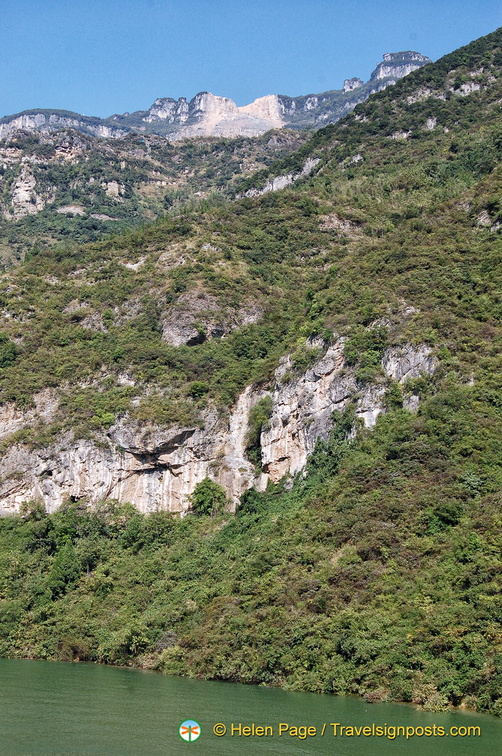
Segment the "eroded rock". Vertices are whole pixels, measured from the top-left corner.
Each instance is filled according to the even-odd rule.
[[[174,346],[188,345],[193,346],[213,338],[220,338],[240,327],[258,322],[262,314],[261,308],[256,305],[243,306],[237,310],[227,307],[222,307],[216,298],[205,292],[195,293],[191,292],[180,296],[176,303],[162,316],[162,338],[168,343]]]
[[[88,439],[74,440],[69,432],[48,448],[32,449],[14,442],[0,459],[0,514],[18,511],[24,501],[40,499],[51,512],[69,499],[85,498],[92,504],[107,498],[133,503],[142,513],[160,509],[176,512],[187,512],[194,487],[208,475],[227,490],[231,508],[235,508],[241,494],[253,485],[263,490],[269,480],[276,482],[286,475],[294,475],[303,468],[318,439],[327,440],[332,427],[334,410],[342,411],[351,402],[355,402],[356,413],[366,427],[372,427],[384,411],[385,380],[375,384],[359,384],[354,368],[347,367],[344,357],[344,339],[338,339],[310,369],[292,378],[292,357],[283,357],[275,374],[275,384],[270,391],[247,386],[228,415],[210,407],[203,415],[200,424],[189,427],[176,426],[167,429],[151,424],[142,424],[126,415],[96,441]],[[388,378],[402,383],[421,374],[432,374],[437,363],[426,345],[390,348],[383,354],[382,367]],[[6,437],[18,430],[51,420],[57,408],[57,397],[47,390],[36,397],[36,407],[23,413],[9,404],[0,410],[0,436]],[[272,396],[272,414],[261,435],[262,472],[257,471],[246,455],[249,412],[266,394]],[[416,393],[407,399],[407,408],[415,412],[420,398]]]

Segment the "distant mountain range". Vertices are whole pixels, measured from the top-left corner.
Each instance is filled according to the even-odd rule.
[[[69,111],[49,109],[33,109],[0,118],[0,139],[20,129],[36,132],[56,131],[62,128],[71,128],[93,136],[109,138],[120,138],[131,132],[141,132],[163,136],[171,140],[202,136],[234,137],[239,136],[256,136],[274,128],[288,127],[297,129],[318,128],[337,121],[374,93],[384,89],[412,71],[430,62],[429,58],[417,52],[406,51],[385,54],[365,84],[360,78],[345,79],[343,89],[295,97],[280,95],[267,95],[239,108],[231,99],[204,92],[199,93],[189,102],[185,97],[177,100],[168,97],[158,98],[148,110],[114,115],[107,118],[91,117]]]

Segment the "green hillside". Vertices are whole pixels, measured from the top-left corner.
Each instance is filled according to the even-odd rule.
[[[120,139],[99,139],[67,128],[54,133],[32,133],[20,130],[0,140],[0,265],[4,268],[22,259],[33,250],[57,246],[64,250],[87,242],[99,240],[131,228],[138,228],[160,216],[179,211],[181,207],[193,207],[207,201],[218,202],[232,189],[234,181],[250,174],[295,150],[307,139],[305,135],[288,131],[273,131],[261,137],[228,139],[202,138],[172,143],[158,136],[132,134]],[[19,199],[20,188],[27,192],[29,199]]]
[[[281,355],[293,354],[292,381],[313,359],[305,339],[316,335],[326,349],[334,333],[347,337],[345,357],[357,370],[359,385],[385,382],[387,411],[371,430],[349,433],[355,424],[350,409],[336,422],[330,443],[320,444],[289,492],[282,484],[244,494],[235,516],[218,508],[219,490],[202,490],[198,510],[181,520],[162,512],[146,516],[108,501],[92,512],[83,500],[48,516],[30,502],[21,515],[0,520],[0,654],[64,659],[80,658],[160,669],[168,673],[284,686],[288,689],[363,695],[372,700],[412,701],[434,711],[456,703],[502,714],[500,622],[500,338],[502,29],[416,72],[371,98],[342,121],[317,133],[295,154],[241,184],[237,191],[262,186],[268,178],[300,169],[308,157],[320,158],[313,175],[282,191],[194,209],[121,236],[76,248],[36,249],[18,269],[4,276],[0,353],[0,400],[28,408],[36,392],[51,386],[62,398],[54,421],[17,432],[3,443],[46,446],[64,430],[97,440],[123,415],[166,425],[196,423],[205,407],[227,408],[246,384],[268,385]],[[417,415],[403,408],[403,388],[382,376],[380,361],[384,347],[406,343],[429,345],[440,363],[437,372],[403,387],[421,399]],[[164,323],[192,298],[205,298],[229,318],[224,336],[212,333],[202,311],[195,342],[175,346],[166,340]],[[261,318],[247,325],[241,313],[255,307]]]

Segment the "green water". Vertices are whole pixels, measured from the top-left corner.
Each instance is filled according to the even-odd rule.
[[[405,705],[385,704],[370,705],[361,700],[288,692],[276,689],[166,677],[153,673],[91,665],[0,659],[0,756],[176,756],[189,753],[208,754],[330,754],[334,756],[370,756],[410,754],[453,756],[468,754],[499,756],[502,752],[502,721],[492,717],[461,712],[430,714]],[[384,736],[334,736],[330,723],[357,726],[443,727],[446,733],[453,727],[481,727],[481,736],[421,736],[388,738]],[[180,739],[177,727],[188,718],[201,723],[202,734],[196,742],[188,743]],[[273,727],[273,736],[230,736],[232,725]],[[301,739],[286,732],[279,736],[278,724],[316,727],[316,735]],[[228,734],[218,738],[211,730],[217,722],[228,727]],[[325,734],[320,736],[325,722]]]

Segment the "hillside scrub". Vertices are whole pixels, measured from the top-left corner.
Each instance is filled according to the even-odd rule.
[[[222,202],[231,192],[234,182],[296,149],[308,138],[305,134],[288,131],[270,133],[261,137],[228,139],[206,138],[191,139],[173,144],[158,136],[133,134],[111,141],[64,129],[53,134],[33,134],[20,130],[0,142],[0,185],[0,265],[7,268],[16,262],[55,247],[63,251],[69,246],[97,241],[133,228],[140,228],[156,218],[186,210],[200,209]],[[32,198],[42,200],[43,207],[36,212],[18,218],[14,217],[13,191],[27,158],[31,159],[29,171],[33,178]]]
[[[0,520],[0,653],[13,656],[90,660],[147,667],[175,674],[416,703],[432,711],[461,703],[487,712],[502,713],[499,618],[501,448],[500,289],[501,233],[500,198],[501,30],[414,73],[356,108],[352,115],[318,133],[301,148],[301,158],[321,157],[313,175],[280,192],[174,213],[145,227],[92,244],[36,250],[21,266],[5,275],[0,304],[0,401],[30,408],[38,391],[50,387],[60,400],[51,423],[20,430],[2,443],[46,444],[61,432],[100,439],[115,419],[131,417],[166,425],[195,426],[208,406],[224,413],[247,385],[269,389],[281,356],[293,354],[290,381],[318,352],[305,348],[306,339],[321,351],[334,335],[345,337],[345,359],[355,369],[360,384],[379,380],[385,388],[387,409],[372,431],[358,430],[350,413],[338,418],[330,441],[319,445],[289,492],[282,484],[244,494],[235,516],[227,512],[219,490],[206,483],[194,500],[196,511],[179,519],[160,511],[144,517],[131,506],[108,501],[91,510],[85,501],[71,502],[49,516],[33,501],[18,515]],[[401,384],[385,380],[381,366],[383,350],[408,343],[430,346],[439,366],[435,374]],[[186,296],[208,302],[225,321],[218,332],[203,306],[194,316],[195,341],[170,344],[165,323],[186,311]],[[259,434],[271,410],[263,401],[249,419],[248,456],[259,464]],[[403,396],[413,394],[419,402],[416,414],[404,408]],[[476,92],[462,90],[465,78],[480,85]]]
[[[467,389],[451,388],[429,399],[420,417],[399,409],[380,419],[374,430],[349,443],[340,441],[347,428],[341,423],[327,447],[319,448],[309,462],[307,478],[300,477],[289,494],[274,486],[265,493],[247,492],[236,515],[210,513],[201,483],[193,503],[199,514],[179,519],[163,511],[146,516],[111,501],[92,511],[81,500],[49,516],[32,504],[21,515],[0,520],[0,590],[3,603],[0,653],[12,656],[89,660],[154,668],[171,674],[283,686],[292,690],[361,695],[386,700],[411,701],[433,711],[458,703],[500,713],[500,657],[497,653],[497,578],[500,541],[497,519],[497,462],[492,431],[478,430],[470,442],[482,447],[477,465],[465,456],[463,427],[475,429],[481,419]]]

